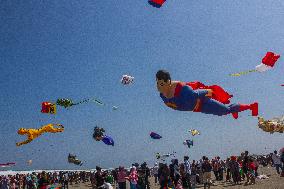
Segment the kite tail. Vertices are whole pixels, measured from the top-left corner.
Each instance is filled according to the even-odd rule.
[[[90,102],[94,102],[98,104],[99,105],[104,105],[104,103],[100,101],[95,98],[88,98],[90,99],[85,99],[77,103],[73,103],[72,105],[77,105]]]
[[[239,76],[248,74],[252,72],[257,72],[257,70],[253,69],[255,70],[250,70],[237,73],[231,74],[228,75],[232,76],[239,77]]]

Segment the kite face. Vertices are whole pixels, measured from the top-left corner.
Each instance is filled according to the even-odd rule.
[[[121,81],[121,82],[123,85],[127,85],[133,83],[134,79],[134,77],[126,75],[123,75]]]
[[[163,5],[166,0],[149,0],[148,3],[154,7],[159,8]]]
[[[161,139],[163,137],[158,134],[154,132],[151,132],[150,135],[151,138],[154,139]]]
[[[104,129],[99,127],[95,127],[94,129],[93,138],[97,141],[101,141],[103,139],[105,130]]]
[[[42,108],[41,112],[44,113],[56,114],[56,105],[52,103],[48,102],[43,102],[42,104]]]

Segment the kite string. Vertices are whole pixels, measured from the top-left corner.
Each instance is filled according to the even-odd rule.
[[[230,76],[234,76],[238,77],[239,76],[248,74],[253,72],[257,72],[257,70],[255,69],[251,70],[250,70],[237,73],[231,74],[230,75]]]

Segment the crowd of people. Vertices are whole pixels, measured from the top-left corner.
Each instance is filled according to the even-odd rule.
[[[155,163],[154,167],[148,168],[146,161],[140,165],[137,163],[133,164],[130,169],[120,166],[119,168],[111,170],[103,170],[98,166],[96,167],[96,171],[76,171],[46,172],[26,174],[20,174],[4,176],[0,176],[0,189],[35,189],[60,188],[69,188],[69,185],[88,182],[91,183],[92,188],[97,189],[112,189],[115,185],[117,189],[125,189],[128,181],[130,184],[130,189],[150,189],[150,185],[149,178],[153,176],[155,185],[159,185],[161,189],[168,188],[173,188],[180,189],[184,188],[193,189],[198,185],[202,185],[206,188],[209,188],[214,184],[213,181],[223,181],[230,182],[233,184],[240,184],[244,181],[244,185],[255,184],[257,175],[259,175],[258,170],[259,165],[265,166],[270,165],[274,167],[279,175],[284,177],[284,153],[278,154],[276,150],[275,152],[265,156],[258,156],[250,155],[248,151],[246,151],[239,156],[232,156],[223,161],[219,156],[209,160],[209,157],[204,156],[198,161],[193,160],[190,162],[188,156],[184,156],[183,162],[179,163],[178,159],[172,159],[170,164],[162,163]]]

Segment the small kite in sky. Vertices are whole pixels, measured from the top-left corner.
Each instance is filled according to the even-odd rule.
[[[69,163],[73,163],[73,164],[82,166],[83,162],[82,164],[82,161],[76,158],[76,155],[69,154],[68,157],[68,161]]]
[[[193,147],[193,140],[185,140],[183,143],[183,144],[188,146],[189,149],[192,145]]]
[[[18,130],[18,134],[21,135],[27,135],[27,140],[24,140],[26,141],[16,143],[17,146],[21,146],[21,145],[30,143],[31,142],[36,138],[40,136],[41,134],[46,133],[52,133],[63,132],[64,130],[64,126],[60,124],[47,124],[49,125],[45,125],[38,129],[31,129],[21,128]],[[58,126],[60,128],[54,128],[54,126]]]
[[[229,75],[232,76],[239,76],[247,74],[253,72],[264,72],[268,70],[273,68],[276,62],[280,57],[280,55],[278,54],[276,54],[272,52],[267,52],[265,56],[264,58],[263,56],[262,63],[256,66],[255,69],[242,72],[231,74]]]
[[[150,135],[151,138],[154,139],[161,139],[162,137],[162,136],[154,132],[151,132]]]
[[[2,168],[14,166],[17,164],[13,162],[9,162],[7,163],[0,164],[1,169]]]
[[[44,113],[56,114],[56,104],[54,104],[50,102],[42,102],[42,108],[41,112]]]
[[[171,156],[175,157],[176,152],[172,152],[174,153],[170,153],[164,154],[156,153],[156,159],[160,159],[164,161],[166,160],[164,159],[171,157]]]
[[[194,129],[188,131],[193,135],[191,136],[200,135],[200,132],[198,130]]]
[[[134,77],[127,75],[123,75],[121,79],[122,80],[120,80],[123,85],[128,85],[132,83],[133,83],[134,79]]]
[[[154,7],[159,8],[163,5],[166,0],[148,0],[148,3]]]
[[[268,132],[271,134],[273,134],[275,132],[283,133],[284,131],[284,116],[279,118],[274,118],[271,120],[264,120],[264,118],[262,117],[258,117],[258,127],[263,130],[263,131]]]

